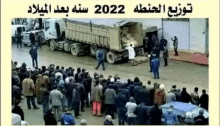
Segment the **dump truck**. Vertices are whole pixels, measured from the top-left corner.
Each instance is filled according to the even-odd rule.
[[[62,50],[66,51],[71,52],[71,54],[75,56],[84,55],[89,55],[96,56],[97,49],[102,49],[104,53],[105,58],[108,62],[112,64],[124,59],[128,59],[128,50],[124,48],[131,45],[134,47],[137,56],[143,54],[143,38],[144,36],[142,28],[142,22],[126,21],[122,21],[112,26],[96,24],[92,22],[85,22],[72,19],[67,19],[69,18],[64,19],[49,19],[45,20],[44,27],[45,40],[46,40],[49,47],[52,51],[58,50]]]

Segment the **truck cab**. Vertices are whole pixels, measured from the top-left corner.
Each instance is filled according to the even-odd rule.
[[[49,45],[49,41],[52,40],[61,40],[65,37],[64,34],[64,29],[63,27],[64,23],[64,19],[58,18],[51,18],[53,19],[49,19],[45,20],[44,25],[44,29],[43,29],[45,37],[45,39]]]

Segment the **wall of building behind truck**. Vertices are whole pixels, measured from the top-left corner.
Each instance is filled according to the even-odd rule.
[[[182,50],[186,50],[186,51],[190,50],[190,25],[188,21],[163,21],[163,25],[164,29],[163,31],[164,33],[164,37],[167,39],[168,43],[168,48],[173,48],[173,41],[172,42],[171,38],[175,39],[174,38],[175,35],[178,39],[178,49]]]
[[[191,18],[190,21],[190,50],[193,51],[198,52],[205,53],[206,39],[206,19],[195,18]]]

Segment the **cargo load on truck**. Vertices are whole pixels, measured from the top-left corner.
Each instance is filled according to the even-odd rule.
[[[72,55],[76,56],[88,54],[95,56],[98,48],[102,49],[105,55],[106,59],[109,63],[114,63],[117,61],[122,60],[128,58],[128,51],[124,48],[131,44],[136,49],[138,56],[143,48],[143,35],[142,24],[141,22],[125,21],[116,24],[112,26],[103,24],[95,24],[91,21],[87,22],[78,21],[78,20],[67,19],[63,19],[63,23],[60,19],[53,20],[55,19],[50,19],[46,22],[50,23],[50,28],[46,30],[45,37],[47,40],[51,50],[61,50],[70,51]],[[57,31],[52,36],[47,33],[53,33],[53,31]],[[64,35],[66,37],[60,37]]]

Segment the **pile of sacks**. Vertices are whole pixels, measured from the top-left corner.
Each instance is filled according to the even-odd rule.
[[[122,45],[123,47],[130,46],[130,44],[132,44],[134,48],[137,43],[137,41],[130,35],[132,34],[123,34],[122,41]]]

